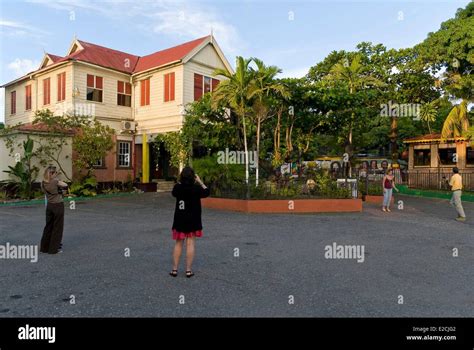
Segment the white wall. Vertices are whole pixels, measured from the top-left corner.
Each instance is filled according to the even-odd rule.
[[[24,155],[22,143],[27,139],[27,134],[17,134],[15,138],[15,147],[13,152],[10,156],[10,152],[5,143],[7,137],[3,136],[0,137],[0,181],[5,181],[10,179],[10,175],[2,171],[4,170],[8,170],[8,166],[14,166],[16,162],[15,159],[15,155],[17,152],[20,156]],[[72,151],[72,142],[68,142],[68,145],[61,150],[60,162],[68,176],[72,176],[72,161],[71,157]],[[40,135],[30,134],[30,138],[35,141],[34,148],[36,150],[39,146],[39,142],[44,142],[47,140]],[[33,165],[37,166],[40,170],[36,179],[38,182],[42,180],[42,174],[45,169],[37,159],[33,163]],[[64,176],[62,179],[65,180]]]

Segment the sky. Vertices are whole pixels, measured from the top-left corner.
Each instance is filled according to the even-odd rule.
[[[180,1],[154,0],[0,0],[0,84],[4,84],[38,68],[45,52],[64,56],[75,36],[79,39],[136,55],[145,55],[213,33],[229,62],[234,66],[235,56],[258,57],[268,65],[275,65],[282,69],[282,77],[303,77],[310,68],[334,50],[353,50],[358,43],[365,41],[384,44],[388,48],[402,48],[411,47],[425,39],[428,33],[438,30],[441,22],[453,17],[457,9],[465,7],[470,1],[464,0],[404,0],[394,1],[372,0],[363,1],[319,0],[290,1],[286,0],[210,0],[204,1],[184,0]],[[4,89],[0,89],[0,122],[4,121]]]

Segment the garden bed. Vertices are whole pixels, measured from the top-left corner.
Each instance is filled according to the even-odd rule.
[[[202,200],[202,206],[207,208],[252,213],[318,213],[341,212],[362,212],[362,199],[296,199],[274,200],[253,200],[233,199],[209,197]]]
[[[78,197],[68,196],[64,197],[64,202],[68,202],[73,201],[77,202],[80,201],[86,201],[96,199],[103,199],[108,198],[123,197],[135,195],[140,194],[140,192],[120,192],[122,193],[100,194],[95,196],[87,197]],[[41,204],[44,205],[46,200],[43,198],[34,198],[36,199],[26,200],[18,199],[6,200],[0,201],[0,207],[5,206],[25,206]]]

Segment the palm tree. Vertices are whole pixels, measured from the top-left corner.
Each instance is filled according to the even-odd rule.
[[[247,133],[246,120],[248,105],[250,104],[249,91],[252,79],[252,73],[248,67],[252,60],[238,56],[236,59],[236,69],[234,74],[230,73],[226,70],[222,69],[218,69],[214,71],[214,75],[219,75],[224,77],[227,79],[221,81],[217,88],[212,95],[212,102],[213,106],[217,106],[221,103],[228,106],[233,109],[242,122],[243,128],[244,147],[245,155],[245,175],[246,183],[248,186],[249,178],[249,169],[248,150]]]
[[[289,97],[289,93],[283,84],[282,84],[276,80],[276,77],[282,70],[275,66],[266,66],[260,59],[252,58],[252,59],[256,66],[256,71],[252,67],[253,78],[249,97],[254,99],[253,108],[257,126],[256,135],[256,148],[257,156],[256,179],[256,186],[258,186],[259,180],[260,141],[260,135],[261,125],[263,121],[270,117],[270,112],[272,105],[272,98],[279,97]]]
[[[441,138],[445,139],[451,137],[457,137],[464,136],[469,129],[470,128],[469,123],[468,112],[467,108],[468,104],[468,100],[464,98],[459,105],[454,106],[446,118],[443,126],[441,134]]]
[[[429,133],[432,134],[431,124],[429,123],[433,123],[436,119],[437,115],[437,111],[435,106],[433,102],[429,102],[422,105],[420,109],[419,116],[421,121],[426,123],[428,127]]]
[[[346,59],[342,62],[337,63],[331,68],[329,73],[326,77],[329,81],[342,82],[347,84],[351,95],[369,86],[384,86],[384,83],[378,79],[366,73],[365,68],[361,61],[362,56],[358,54],[354,56],[351,62]],[[349,126],[349,130],[348,134],[346,151],[351,157],[353,149],[353,131],[355,119],[355,113],[352,111]],[[351,168],[349,168],[349,175],[350,177]]]

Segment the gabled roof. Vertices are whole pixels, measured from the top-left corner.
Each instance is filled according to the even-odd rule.
[[[61,59],[63,58],[63,57],[56,55],[52,55],[54,54],[47,53],[47,55],[53,62],[54,63],[55,63]]]
[[[232,72],[232,67],[228,62],[213,37],[210,35],[197,39],[163,50],[142,57],[128,53],[112,49],[80,40],[74,39],[70,46],[68,53],[65,57],[50,54],[46,54],[38,70],[29,73],[4,85],[4,87],[22,80],[35,73],[52,66],[74,60],[90,63],[95,65],[129,74],[137,74],[155,68],[176,62],[180,62],[185,63],[204,47],[208,44],[212,44],[226,67]],[[49,59],[54,63],[46,65]]]
[[[63,57],[55,55],[49,53],[45,53],[40,65],[39,69],[45,68],[47,66],[55,63],[62,59]]]
[[[80,40],[76,40],[82,48],[77,50],[59,61],[75,60],[82,61],[98,65],[104,67],[131,74],[137,63],[140,56],[138,56],[90,43]]]
[[[194,49],[204,42],[205,40],[210,38],[210,36],[206,36],[174,47],[159,51],[149,55],[141,57],[140,58],[136,67],[135,68],[134,73],[136,73],[144,71],[170,63],[181,60],[185,57]]]

